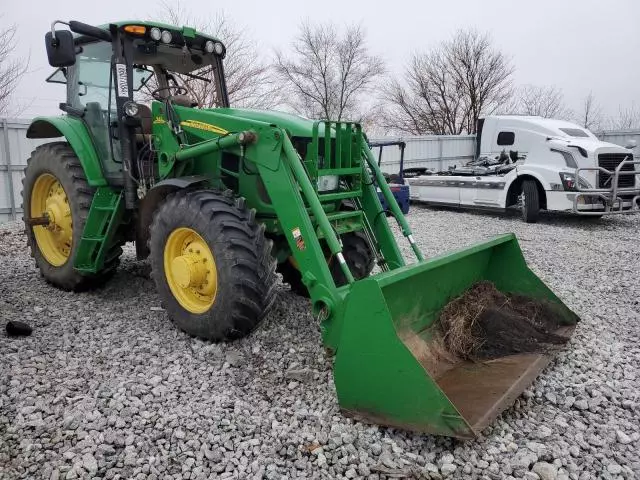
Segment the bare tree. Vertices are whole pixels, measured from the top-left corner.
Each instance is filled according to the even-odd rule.
[[[604,122],[602,108],[596,101],[592,91],[587,95],[582,102],[582,109],[576,120],[584,127],[589,130],[594,131],[602,130]]]
[[[394,78],[384,88],[383,98],[388,107],[382,119],[387,128],[415,135],[428,134],[460,134],[466,129],[469,111],[460,86],[450,77],[448,60],[444,52],[436,51],[426,55],[414,55],[407,70],[404,84]]]
[[[387,108],[383,121],[388,128],[412,134],[447,134],[474,133],[479,116],[494,113],[503,105],[509,102],[513,94],[512,81],[513,67],[510,60],[504,54],[493,47],[489,36],[473,30],[461,30],[456,33],[453,38],[438,45],[428,52],[414,54],[402,80],[392,79],[383,88],[383,101]]]
[[[468,112],[466,116],[467,125],[466,132],[475,132],[477,120],[481,114],[491,114],[502,104],[508,101],[513,93],[511,77],[515,69],[505,54],[493,48],[489,35],[473,30],[459,31],[450,44],[448,50],[451,63],[456,67],[452,70],[454,80],[462,85],[462,89],[465,94]]]
[[[224,63],[227,88],[232,106],[248,108],[272,108],[282,101],[279,87],[267,59],[262,53],[266,49],[258,47],[257,43],[247,36],[246,32],[231,22],[220,12],[213,18],[205,19],[193,16],[179,1],[170,2],[162,0],[160,17],[169,23],[176,25],[188,25],[219,38],[225,46],[227,51]],[[209,80],[207,81],[188,77],[183,75],[179,76],[182,84],[202,107],[209,108],[220,105],[216,94],[213,70],[209,67],[194,73]]]
[[[626,107],[620,106],[618,116],[610,119],[609,122],[608,128],[612,130],[625,130],[640,129],[640,110],[635,102]]]
[[[342,33],[331,23],[313,25],[305,21],[300,27],[299,34],[292,44],[292,52],[288,54],[277,51],[275,68],[281,81],[288,89],[288,105],[299,113],[310,118],[317,118],[339,120],[346,118],[363,121],[367,115],[363,102],[364,95],[371,90],[376,80],[384,71],[384,65],[381,59],[369,53],[364,30],[359,26],[351,25]]]
[[[10,103],[11,97],[17,86],[21,78],[26,72],[28,68],[28,60],[15,58],[11,58],[16,46],[17,38],[16,40],[17,27],[14,25],[0,27],[0,115],[6,114]]]
[[[526,115],[540,116],[546,118],[567,119],[572,117],[573,113],[566,105],[564,101],[564,96],[561,90],[552,86],[546,86],[524,85],[518,89],[515,98],[516,103],[514,113]]]

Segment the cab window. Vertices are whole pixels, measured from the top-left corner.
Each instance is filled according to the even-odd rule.
[[[111,79],[111,65],[112,49],[111,44],[104,42],[95,42],[82,45],[82,51],[78,54],[76,64],[72,68],[71,81],[65,69],[57,69],[47,80],[51,83],[68,83],[69,102],[76,108],[83,108],[90,104],[99,105],[101,109],[106,111],[109,106],[109,90],[111,86],[111,110],[115,111],[115,88]],[[153,72],[140,67],[133,70],[133,90],[138,91],[148,82]]]
[[[504,132],[499,132],[497,139],[497,144],[500,146],[509,146],[514,144],[515,136],[514,132],[510,132],[502,131]]]

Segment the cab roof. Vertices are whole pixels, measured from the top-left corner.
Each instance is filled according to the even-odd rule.
[[[106,23],[107,24],[98,25],[98,28],[105,30],[109,30],[109,25],[114,24],[120,27],[128,25],[139,25],[151,28],[156,27],[158,28],[181,32],[186,38],[194,38],[197,36],[205,38],[209,40],[220,41],[219,38],[203,32],[199,31],[192,27],[184,26],[178,26],[159,22],[135,20],[124,20],[122,21],[118,21]]]
[[[571,130],[583,132],[579,137],[587,137],[593,139],[597,138],[592,132],[585,128],[573,122],[557,119],[528,115],[494,115],[486,118],[493,118],[501,122],[501,126],[515,127],[529,130],[552,136],[569,137],[574,137],[567,131]]]

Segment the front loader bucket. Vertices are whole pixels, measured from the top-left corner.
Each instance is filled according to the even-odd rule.
[[[382,273],[354,283],[347,297],[335,363],[335,382],[340,405],[344,413],[364,421],[459,438],[473,438],[515,400],[551,360],[550,353],[522,353],[480,361],[448,359],[434,362],[434,356],[430,354],[433,326],[445,304],[479,281],[490,281],[500,292],[518,294],[542,301],[554,308],[561,327],[555,333],[569,337],[578,319],[545,285],[527,266],[514,235],[508,234],[460,251],[417,264]]]

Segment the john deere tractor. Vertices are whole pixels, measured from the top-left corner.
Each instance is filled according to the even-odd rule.
[[[488,280],[504,292],[519,293],[555,303],[568,325],[577,319],[527,267],[514,236],[505,235],[445,257],[425,260],[380,170],[359,123],[310,120],[283,113],[233,108],[229,103],[224,71],[225,46],[217,39],[192,28],[129,20],[101,26],[57,21],[45,37],[49,63],[57,68],[47,81],[66,85],[66,101],[60,105],[63,116],[35,118],[26,136],[53,139],[34,150],[25,172],[23,196],[26,232],[35,261],[46,281],[61,289],[79,291],[104,283],[117,268],[123,242],[134,241],[139,259],[149,258],[152,277],[170,319],[185,333],[215,342],[242,338],[259,325],[275,299],[278,270],[293,290],[310,298],[311,309],[320,324],[325,345],[335,356],[335,382],[341,408],[348,414],[384,424],[461,437],[473,437],[522,391],[550,359],[544,355],[511,356],[483,363],[457,362],[435,370],[426,367],[425,354],[431,342],[430,329],[444,305],[479,280]],[[190,87],[192,79],[205,82],[219,104],[214,108],[202,108]],[[387,222],[395,220],[416,258],[411,265],[404,259]],[[376,191],[379,187],[391,215],[386,216]]]

